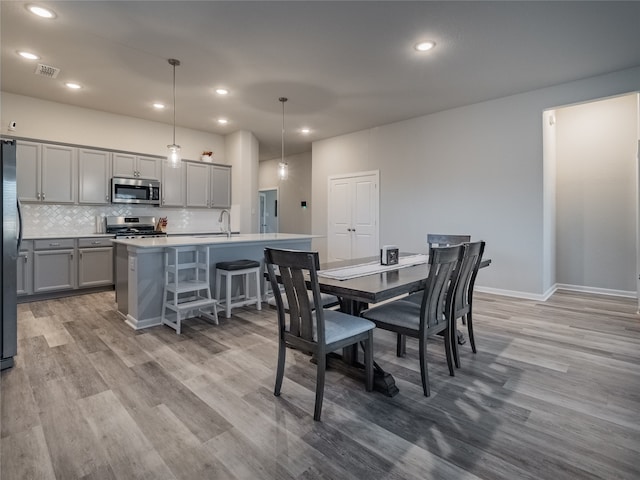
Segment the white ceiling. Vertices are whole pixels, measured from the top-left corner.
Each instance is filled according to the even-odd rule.
[[[285,110],[287,155],[309,150],[311,141],[569,81],[640,65],[640,2],[519,2],[285,1],[33,1],[57,12],[55,20],[43,20],[27,12],[24,1],[1,1],[1,85],[3,91],[172,124],[172,109],[159,112],[150,107],[153,101],[172,102],[172,70],[166,59],[177,58],[183,63],[177,68],[176,119],[178,126],[224,134],[243,128],[254,132],[260,142],[260,159],[279,158],[282,122],[280,96],[289,97]],[[62,69],[57,80],[34,75],[37,62],[24,60],[15,53],[25,49],[40,55],[42,63]],[[427,54],[414,51],[412,45],[422,39],[435,40],[438,47]],[[62,84],[73,79],[85,87],[79,91],[69,91]],[[232,92],[225,98],[216,97],[213,90],[222,85]],[[313,130],[306,138],[295,130],[304,125]],[[215,120],[223,115],[231,120],[227,126],[219,126]]]

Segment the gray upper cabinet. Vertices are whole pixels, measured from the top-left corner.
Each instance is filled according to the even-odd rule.
[[[186,207],[197,207],[208,208],[210,204],[210,173],[209,171],[210,165],[194,162],[183,162],[183,166],[186,170]]]
[[[159,158],[120,153],[113,153],[113,176],[120,177],[128,177],[161,180],[161,161]]]
[[[42,144],[42,173],[41,177],[42,189],[41,196],[43,201],[51,203],[76,203],[77,159],[77,149],[70,146]]]
[[[227,208],[231,206],[231,167],[213,165],[211,168],[211,206],[215,208]]]
[[[19,141],[17,149],[17,186],[19,199],[26,202],[75,203],[77,198],[77,148],[61,145],[40,144],[36,143]]]
[[[80,204],[108,204],[110,200],[111,157],[110,152],[86,149],[78,149],[79,174],[78,185],[78,200]]]
[[[26,202],[40,202],[40,179],[41,171],[40,167],[41,161],[41,144],[32,142],[18,141],[16,148],[17,182],[17,190],[20,200]]]
[[[183,207],[185,204],[185,176],[186,166],[185,164],[181,164],[180,168],[172,168],[166,159],[162,163],[162,180],[161,184],[162,206],[173,207]]]
[[[192,207],[215,208],[228,208],[231,204],[231,167],[222,165],[213,165],[200,162],[183,162],[186,169],[186,207]]]

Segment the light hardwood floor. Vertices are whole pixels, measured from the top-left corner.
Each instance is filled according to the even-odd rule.
[[[322,423],[312,421],[315,368],[301,352],[289,351],[281,398],[272,395],[276,354],[275,313],[271,310],[240,309],[217,327],[197,319],[187,320],[181,337],[165,326],[135,332],[115,313],[113,292],[19,305],[19,350],[15,367],[1,374],[1,480],[30,479],[421,479],[572,479],[640,479],[640,322],[634,300],[560,292],[544,303],[477,294],[474,307],[478,354],[472,355],[468,344],[461,347],[462,368],[449,378],[440,340],[429,341],[429,360],[432,396],[426,399],[421,393],[416,344],[408,338],[406,358],[395,358],[395,338],[387,332],[375,331],[375,359],[394,375],[400,392],[394,399],[365,391],[363,385],[334,371],[328,371]]]

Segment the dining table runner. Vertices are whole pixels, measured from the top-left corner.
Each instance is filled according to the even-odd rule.
[[[339,280],[344,280],[390,271],[421,264],[427,263],[428,259],[428,255],[422,254],[417,254],[400,257],[398,263],[393,265],[382,265],[377,261],[361,264],[318,271],[318,275],[322,277]]]

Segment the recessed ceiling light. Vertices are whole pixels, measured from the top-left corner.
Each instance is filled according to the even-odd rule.
[[[18,54],[22,57],[26,59],[33,60],[37,60],[41,58],[37,55],[30,52],[24,51],[19,51]]]
[[[165,105],[161,103],[153,103],[153,107],[160,110],[166,108],[166,105]]]
[[[218,95],[226,95],[230,92],[226,89],[224,88],[219,88],[215,90]]]
[[[25,7],[30,11],[30,12],[40,17],[50,19],[55,18],[56,16],[55,12],[51,10],[37,5],[30,4]]]
[[[310,133],[311,130],[309,128],[305,127],[302,127],[300,131],[301,133],[306,135]]]
[[[68,88],[73,89],[80,89],[82,88],[81,85],[78,84],[73,82],[66,82],[65,84]]]
[[[434,48],[436,44],[432,41],[424,41],[426,42],[421,42],[417,43],[414,47],[417,51],[426,51],[430,50]]]
[[[219,118],[217,121],[219,124],[224,125],[228,123],[228,119],[224,118]]]

